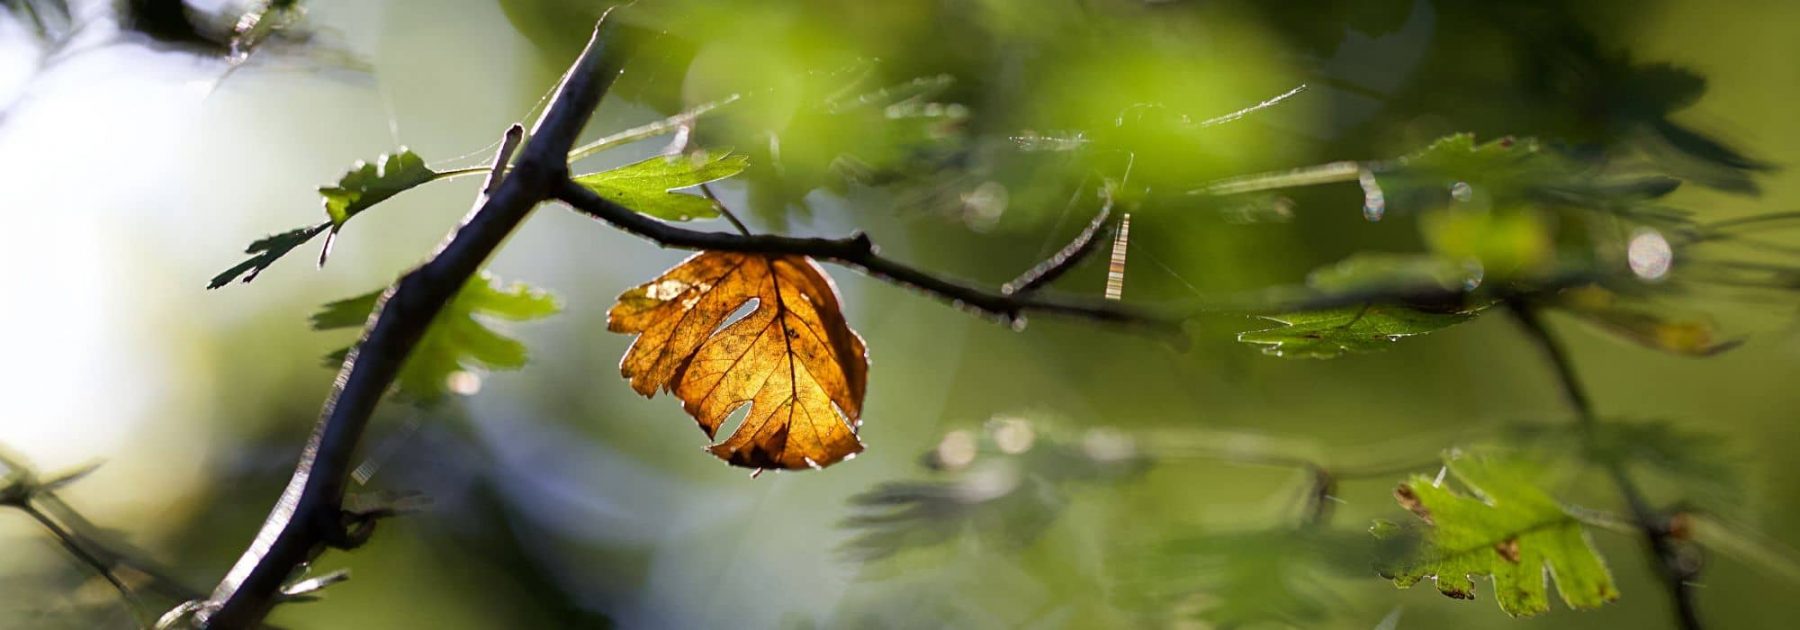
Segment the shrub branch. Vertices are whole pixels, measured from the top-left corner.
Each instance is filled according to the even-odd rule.
[[[1515,319],[1540,348],[1555,370],[1564,396],[1576,413],[1579,432],[1587,452],[1598,455],[1598,462],[1606,471],[1626,503],[1635,526],[1643,538],[1673,603],[1679,627],[1689,630],[1699,630],[1702,626],[1692,581],[1698,572],[1682,556],[1680,545],[1672,533],[1670,517],[1653,508],[1617,458],[1602,453],[1598,443],[1597,429],[1600,422],[1587,393],[1576,372],[1573,361],[1560,339],[1546,327],[1534,305],[1516,299],[1507,303]]]

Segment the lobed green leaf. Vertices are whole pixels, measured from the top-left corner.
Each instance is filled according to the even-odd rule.
[[[359,161],[335,185],[319,187],[324,207],[334,229],[339,228],[352,217],[374,205],[405,191],[431,181],[440,175],[428,167],[419,155],[403,147],[395,153],[383,155],[374,163]]]
[[[748,166],[748,156],[726,153],[697,153],[690,156],[658,156],[606,171],[576,176],[573,180],[603,197],[640,213],[666,220],[680,221],[719,217],[719,212],[710,200],[699,196],[673,192],[738,175]]]
[[[475,369],[516,370],[527,364],[527,350],[521,342],[494,331],[481,320],[492,318],[521,321],[543,318],[558,312],[560,308],[554,297],[540,290],[518,283],[502,288],[497,286],[494,278],[485,272],[470,281],[433,321],[401,371],[396,383],[401,395],[416,402],[432,402],[450,393],[449,383],[454,375]],[[326,304],[311,317],[314,330],[361,328],[379,303],[383,290],[372,292]],[[327,367],[335,367],[343,362],[351,348],[344,348],[326,356]]]
[[[1383,575],[1403,589],[1431,577],[1442,594],[1457,599],[1474,599],[1476,591],[1473,576],[1490,575],[1500,607],[1511,616],[1532,616],[1549,610],[1547,581],[1553,576],[1561,599],[1572,608],[1596,608],[1617,599],[1619,594],[1607,567],[1591,544],[1582,523],[1536,484],[1531,468],[1516,460],[1451,453],[1444,458],[1447,471],[1470,491],[1462,494],[1427,476],[1415,476],[1395,489],[1396,500],[1423,522],[1420,543],[1412,554],[1382,566]],[[1372,531],[1379,537],[1393,537],[1399,528],[1391,523],[1378,523]]]

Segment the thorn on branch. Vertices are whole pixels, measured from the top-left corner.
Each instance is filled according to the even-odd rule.
[[[347,569],[339,569],[320,576],[299,580],[283,586],[280,591],[280,600],[285,603],[315,601],[321,598],[323,589],[334,584],[348,580],[351,572]]]
[[[484,198],[493,194],[502,178],[514,152],[523,139],[524,129],[520,124],[515,123],[506,130],[497,151],[490,172],[482,187],[482,194]]]

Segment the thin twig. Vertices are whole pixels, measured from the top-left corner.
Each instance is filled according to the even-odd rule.
[[[1078,264],[1097,248],[1098,243],[1106,239],[1099,235],[1105,229],[1112,210],[1112,195],[1106,192],[1100,211],[1076,237],[1056,253],[1010,282],[1002,286],[1001,292],[1009,295],[1031,292],[1057,279]]]
[[[702,104],[664,119],[612,134],[572,150],[568,157],[571,162],[585,158],[610,148],[672,132],[715,109],[736,102],[741,96],[734,94],[719,100]]]
[[[1599,463],[1611,477],[1627,505],[1671,597],[1679,626],[1689,630],[1697,630],[1703,627],[1697,608],[1696,595],[1691,585],[1695,572],[1681,556],[1681,551],[1671,533],[1669,519],[1650,505],[1642,492],[1631,479],[1623,464],[1613,457],[1601,455]],[[1582,439],[1590,453],[1600,453],[1597,434],[1599,421],[1588,396],[1575,371],[1573,361],[1559,339],[1548,330],[1531,304],[1516,300],[1507,303],[1516,320],[1541,349],[1555,370],[1564,395],[1576,413]]]
[[[49,516],[34,506],[28,500],[20,503],[16,507],[30,516],[48,530],[61,546],[78,559],[92,568],[117,590],[129,609],[142,626],[148,626],[148,619],[142,603],[125,583],[115,574],[111,565],[92,553],[71,533]]]
[[[484,198],[494,193],[503,177],[513,155],[523,139],[524,129],[520,124],[514,123],[504,134],[481,190]]]
[[[289,575],[330,547],[353,548],[368,538],[374,521],[344,512],[343,499],[357,446],[374,410],[434,318],[528,214],[562,184],[568,184],[568,158],[572,145],[631,51],[619,41],[621,27],[603,16],[585,50],[569,71],[548,110],[538,123],[516,164],[426,263],[400,278],[380,299],[358,345],[349,353],[288,486],[249,548],[193,616],[206,628],[246,628],[256,626],[282,598],[282,588]]]
[[[803,237],[699,231],[661,222],[605,198],[570,180],[559,185],[554,196],[580,212],[668,248],[774,254],[801,255],[848,266],[874,278],[925,292],[952,304],[1008,322],[1016,322],[1028,312],[1066,316],[1106,323],[1139,325],[1164,334],[1178,334],[1181,322],[1203,313],[1253,315],[1315,310],[1373,303],[1445,304],[1469,299],[1469,292],[1432,283],[1413,286],[1385,286],[1347,291],[1326,292],[1292,287],[1207,298],[1194,302],[1147,307],[1110,301],[1064,297],[1034,292],[1009,294],[927,272],[881,255],[870,237],[861,231],[844,238]],[[1526,286],[1496,287],[1488,297],[1499,299],[1554,293],[1563,289],[1605,282],[1610,278],[1603,274],[1580,270],[1557,273]]]
[[[117,542],[107,543],[101,529],[66,503],[53,492],[45,491],[36,494],[33,500],[36,507],[59,523],[66,532],[77,540],[106,566],[112,569],[126,568],[147,578],[146,589],[171,599],[183,600],[201,597],[201,593],[174,576],[172,572],[149,558],[147,553],[128,544]]]
[[[744,223],[719,199],[708,184],[703,183],[699,187],[706,198],[711,201],[714,206],[738,231],[742,235],[749,236],[751,233]]]
[[[1008,321],[1016,321],[1027,311],[1075,316],[1105,322],[1143,324],[1158,327],[1173,327],[1174,321],[1131,306],[1038,295],[1007,295],[959,281],[936,276],[879,255],[873,241],[862,232],[843,239],[697,231],[660,222],[606,199],[573,182],[563,182],[555,195],[570,206],[627,232],[642,236],[669,248],[802,255],[854,267],[874,277],[927,292],[973,310]]]

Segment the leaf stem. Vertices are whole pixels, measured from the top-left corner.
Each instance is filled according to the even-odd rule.
[[[748,237],[751,233],[744,223],[719,199],[708,184],[703,183],[699,187],[705,197],[712,202],[715,207],[737,230],[741,234]]]
[[[1642,536],[1673,602],[1679,627],[1689,630],[1698,630],[1703,627],[1698,611],[1696,597],[1691,581],[1697,571],[1682,556],[1676,540],[1672,536],[1668,518],[1653,508],[1617,458],[1601,453],[1598,442],[1598,426],[1600,422],[1590,398],[1578,377],[1572,358],[1562,343],[1543,322],[1535,306],[1520,300],[1509,300],[1507,304],[1514,318],[1539,347],[1553,368],[1565,397],[1577,416],[1578,427],[1586,449],[1608,473],[1629,508],[1637,529]]]

